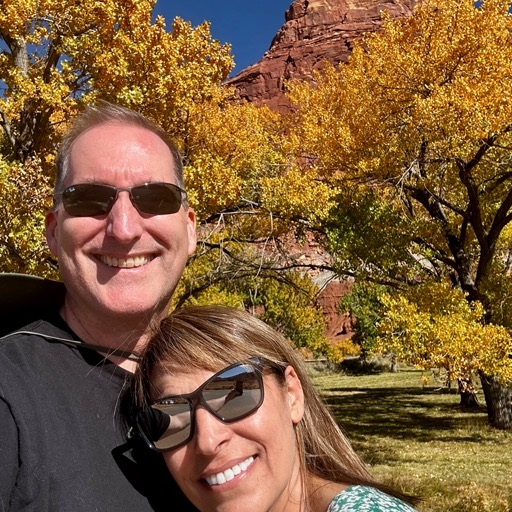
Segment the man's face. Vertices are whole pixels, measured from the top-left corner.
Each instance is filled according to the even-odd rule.
[[[71,308],[74,314],[86,319],[92,314],[97,317],[149,314],[162,311],[167,305],[185,266],[188,256],[192,254],[196,245],[195,216],[193,210],[182,207],[177,213],[161,215],[140,214],[134,207],[127,191],[120,191],[110,213],[92,217],[74,217],[67,214],[62,205],[47,214],[46,234],[50,250],[58,259],[61,274],[67,289],[66,307]],[[170,150],[158,136],[147,130],[136,126],[112,123],[94,127],[78,137],[72,147],[69,175],[65,179],[65,187],[85,183],[104,184],[119,187],[131,187],[149,182],[164,182],[178,184],[174,172],[175,167]]]

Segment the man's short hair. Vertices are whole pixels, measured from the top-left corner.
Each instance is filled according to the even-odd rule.
[[[101,100],[94,105],[90,105],[74,119],[71,128],[63,138],[59,147],[57,158],[57,173],[55,185],[55,192],[61,192],[64,187],[65,178],[69,175],[72,146],[78,137],[91,128],[111,123],[136,126],[147,130],[157,135],[167,146],[171,153],[175,167],[174,172],[177,185],[184,189],[183,166],[182,157],[178,149],[163,129],[139,113],[128,108]]]

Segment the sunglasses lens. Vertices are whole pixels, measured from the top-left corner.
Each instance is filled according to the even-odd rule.
[[[138,210],[147,214],[169,214],[178,212],[181,206],[182,200],[182,194],[180,189],[172,184],[156,183],[152,183],[141,186],[133,187],[132,192],[133,201]]]
[[[111,209],[116,193],[114,188],[102,185],[86,184],[71,186],[62,193],[62,199],[64,208],[69,215],[80,217],[103,215]]]
[[[244,418],[257,410],[263,401],[262,383],[261,376],[255,372],[259,371],[250,365],[238,365],[219,373],[198,390],[201,396],[198,402],[222,422],[229,423]],[[138,425],[143,434],[157,450],[170,450],[182,445],[189,441],[193,435],[192,426],[192,411],[188,400],[179,396],[164,399],[152,405],[151,409],[138,417]]]
[[[172,399],[167,399],[157,404],[152,405],[149,412],[145,415],[143,424],[139,423],[139,427],[144,428],[144,433],[157,450],[169,450],[187,442],[191,437],[191,411],[189,403],[185,400],[176,397]]]
[[[254,412],[261,404],[263,396],[260,383],[261,381],[256,373],[258,370],[248,365],[240,365],[225,371],[209,382],[203,390],[203,398],[211,412],[217,417],[225,422],[231,422],[242,418]]]

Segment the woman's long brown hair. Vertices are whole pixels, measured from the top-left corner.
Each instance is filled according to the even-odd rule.
[[[151,385],[155,370],[182,373],[184,368],[191,371],[198,369],[215,372],[227,365],[253,357],[263,357],[277,363],[284,363],[294,368],[304,391],[305,410],[303,418],[295,428],[306,502],[307,496],[312,490],[308,488],[309,475],[314,475],[322,479],[349,485],[365,485],[377,488],[412,504],[418,502],[416,498],[404,495],[375,481],[360,458],[354,450],[315,389],[302,360],[286,338],[259,319],[243,310],[222,306],[193,306],[177,310],[161,322],[144,352],[134,380],[133,399],[136,407],[146,406],[154,394]]]

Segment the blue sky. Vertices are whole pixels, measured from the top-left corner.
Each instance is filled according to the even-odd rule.
[[[155,14],[161,14],[169,24],[177,16],[189,21],[195,26],[206,20],[211,22],[211,32],[213,37],[223,43],[230,43],[235,60],[235,68],[232,74],[236,74],[248,66],[257,62],[268,49],[273,37],[279,28],[285,23],[284,14],[294,0],[158,0],[154,10]]]

